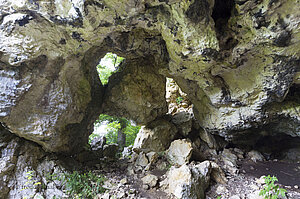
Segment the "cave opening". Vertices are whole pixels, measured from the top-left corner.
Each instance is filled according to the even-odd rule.
[[[118,144],[118,149],[121,153],[125,147],[127,147],[133,144],[136,136],[140,128],[134,121],[127,119],[123,117],[119,117],[101,113],[97,119],[94,123],[94,130],[89,137],[89,144],[91,145]],[[114,74],[120,72],[122,66],[125,62],[125,58],[111,52],[109,52],[101,59],[96,67],[97,72],[102,85],[106,88],[108,86],[110,77]]]
[[[300,147],[300,138],[289,136],[291,135],[283,134],[277,134],[275,135],[267,135],[262,137],[257,141],[253,147],[255,149],[259,151],[264,155],[267,160],[274,159],[293,161],[298,159],[299,160],[300,159],[300,155],[299,151]]]
[[[238,136],[237,136],[227,144],[226,148],[235,148],[235,147],[249,151],[253,150],[258,151],[263,155],[266,160],[274,160],[274,159],[287,161],[290,162],[297,160],[298,162],[300,159],[300,155],[299,151],[300,147],[300,138],[294,136],[282,130],[283,126],[279,127],[277,122],[263,126],[263,128],[255,128],[247,130],[242,133]]]
[[[125,61],[125,58],[113,53],[109,52],[100,60],[100,61],[96,67],[99,78],[102,84],[103,85],[107,85],[109,81],[109,77],[114,73],[118,72],[120,69],[120,68]]]

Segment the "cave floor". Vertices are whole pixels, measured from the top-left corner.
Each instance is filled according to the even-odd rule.
[[[285,161],[276,161],[255,162],[257,163],[248,160],[246,161],[241,162],[241,169],[243,172],[244,170],[246,175],[253,176],[257,178],[258,178],[263,175],[267,176],[268,175],[277,177],[280,184],[287,186],[291,186],[292,188],[295,186],[300,186],[300,164],[299,162],[293,163]],[[293,190],[297,191],[297,188]]]
[[[224,185],[218,184],[212,184],[207,192],[207,199],[214,199],[220,196],[225,199],[229,198],[252,199],[264,199],[258,195],[263,186],[262,180],[260,180],[261,176],[268,176],[266,175],[275,176],[278,178],[278,186],[287,190],[287,199],[300,199],[300,162],[295,162],[274,160],[259,162],[254,162],[248,159],[244,159],[238,163],[239,169],[239,174],[233,175],[227,174],[228,183]]]

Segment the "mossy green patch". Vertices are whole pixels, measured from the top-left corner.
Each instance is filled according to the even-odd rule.
[[[87,79],[85,78],[81,78],[79,82],[77,91],[76,96],[77,107],[80,109],[84,109],[90,101],[91,99],[91,88],[89,83]]]

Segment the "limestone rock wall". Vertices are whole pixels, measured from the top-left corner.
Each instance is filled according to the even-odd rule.
[[[210,0],[171,0],[167,1],[149,0],[128,0],[124,1],[104,0],[64,0],[20,1],[6,0],[0,2],[0,122],[13,133],[40,144],[48,151],[62,152],[73,151],[86,143],[94,121],[100,111],[133,119],[143,125],[165,114],[167,110],[165,99],[165,77],[172,77],[194,104],[194,114],[204,129],[230,139],[242,131],[274,123],[285,133],[299,137],[299,78],[300,66],[299,2],[294,0],[275,1],[271,0],[256,1]],[[126,58],[123,70],[112,77],[108,87],[103,88],[96,74],[95,67],[99,61],[107,52],[113,52]]]

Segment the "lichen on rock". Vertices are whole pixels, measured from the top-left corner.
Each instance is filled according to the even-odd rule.
[[[165,99],[165,77],[173,78],[193,104],[195,117],[207,132],[214,133],[231,140],[242,131],[273,123],[280,117],[295,123],[287,134],[299,136],[299,119],[296,112],[292,114],[295,103],[285,103],[285,112],[275,114],[276,104],[284,102],[291,86],[299,83],[299,8],[292,0],[278,1],[244,1],[223,3],[219,1],[133,1],[62,1],[49,2],[24,0],[17,3],[13,1],[1,1],[0,43],[1,75],[3,80],[1,86],[1,120],[10,131],[20,136],[38,143],[50,151],[72,151],[71,143],[76,143],[73,138],[77,137],[81,145],[87,141],[87,137],[91,130],[93,121],[100,112],[126,117],[144,125],[166,114],[167,110]],[[113,75],[107,88],[103,89],[96,76],[94,68],[106,52],[113,52],[127,59],[119,73]]]

